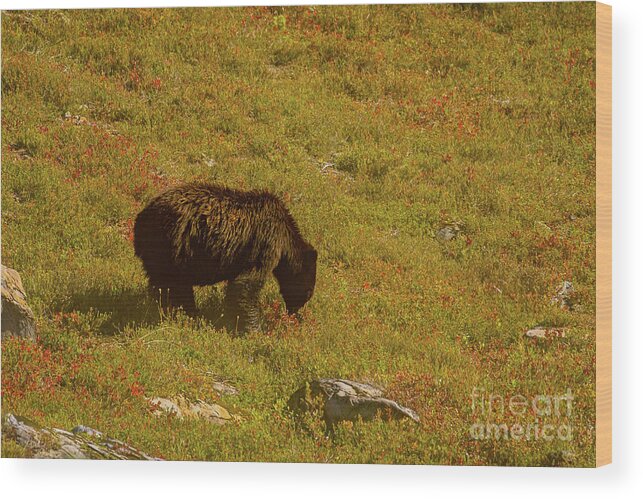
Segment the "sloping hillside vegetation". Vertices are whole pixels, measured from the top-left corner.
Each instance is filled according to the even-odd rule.
[[[179,460],[402,463],[590,466],[594,464],[595,162],[595,72],[594,3],[462,5],[3,12],[2,17],[2,263],[19,271],[38,322],[38,341],[2,341],[2,409],[51,427],[92,426],[153,456]],[[198,289],[199,318],[165,317],[147,293],[147,280],[132,247],[133,220],[148,200],[170,186],[198,178],[238,188],[267,188],[284,199],[305,236],[319,251],[317,287],[300,324],[286,316],[276,282],[270,282],[262,296],[266,332],[237,338],[217,326],[224,287]],[[331,437],[312,419],[304,432],[285,410],[288,397],[306,381],[321,377],[340,377],[382,385],[388,396],[417,411],[422,421],[343,423]],[[238,418],[225,425],[153,414],[147,398],[179,396],[219,403]],[[554,438],[473,434],[472,425],[552,425]],[[537,326],[564,328],[565,337],[528,338],[524,332]],[[573,305],[551,301],[564,280],[574,284]],[[545,404],[516,412],[508,407],[512,396]],[[12,441],[3,439],[3,456],[28,455]],[[569,389],[574,402],[541,412]],[[221,381],[236,387],[238,394],[217,391]]]

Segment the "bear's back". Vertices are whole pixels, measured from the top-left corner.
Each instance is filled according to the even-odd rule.
[[[205,285],[205,280],[227,280],[250,268],[269,268],[274,267],[286,248],[292,247],[293,240],[300,237],[298,229],[283,202],[277,196],[265,191],[241,191],[214,184],[195,182],[169,189],[153,199],[137,218],[135,229],[135,252],[146,262],[145,252],[155,252],[154,262],[148,262],[165,273],[178,274]],[[145,238],[146,242],[138,240]]]

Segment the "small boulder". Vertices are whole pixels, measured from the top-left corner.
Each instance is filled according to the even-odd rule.
[[[1,302],[2,306],[1,319],[1,338],[3,339],[12,336],[32,340],[36,338],[36,324],[34,315],[26,300],[26,294],[24,290],[20,276],[18,272],[3,265],[1,267]]]
[[[443,226],[436,233],[436,237],[439,241],[443,242],[447,242],[452,240],[459,236],[462,231],[462,229],[458,223],[454,223]]]
[[[216,424],[225,424],[234,418],[224,407],[217,404],[209,403],[199,400],[195,402],[190,402],[181,395],[171,399],[159,397],[149,398],[149,402],[153,409],[153,415],[160,416],[169,414],[179,419],[193,418],[198,419],[204,419]]]
[[[557,338],[564,338],[566,335],[566,328],[544,327],[539,326],[529,330],[524,335],[531,338],[542,338],[546,339]]]
[[[8,414],[3,418],[2,427],[3,438],[11,439],[26,450],[29,456],[34,458],[61,459],[100,459],[123,460],[161,460],[150,456],[121,441],[104,436],[102,432],[93,429],[82,425],[76,427],[71,431],[54,428],[42,427],[27,419],[12,414]]]
[[[551,304],[558,304],[561,309],[572,311],[576,308],[576,296],[575,290],[573,284],[569,281],[563,281],[559,288],[558,288],[555,296],[551,300]]]
[[[300,414],[320,409],[328,429],[332,429],[335,424],[341,421],[356,421],[360,419],[364,421],[370,421],[378,417],[384,420],[410,419],[419,423],[419,416],[412,410],[402,406],[392,400],[384,398],[382,390],[372,385],[344,379],[317,379],[299,388],[290,398],[288,402],[289,409],[295,414]]]
[[[212,388],[221,395],[237,395],[239,390],[235,387],[224,381],[214,381],[212,384]]]

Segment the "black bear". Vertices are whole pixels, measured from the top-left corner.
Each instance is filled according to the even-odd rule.
[[[206,183],[195,182],[172,188],[153,199],[137,216],[134,227],[134,253],[141,259],[152,288],[164,307],[182,307],[189,315],[195,312],[193,286],[209,285],[224,281],[228,282],[225,300],[225,314],[229,325],[240,332],[260,330],[259,294],[271,271],[277,280],[289,314],[295,314],[311,297],[315,288],[317,251],[304,240],[293,218],[284,204],[277,196],[265,191],[242,191]]]

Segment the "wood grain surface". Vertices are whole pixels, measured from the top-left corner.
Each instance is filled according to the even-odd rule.
[[[596,160],[596,222],[597,226],[596,257],[597,270],[596,293],[596,465],[601,466],[612,462],[612,347],[611,343],[612,303],[611,286],[612,282],[611,219],[612,127],[612,76],[611,72],[612,60],[612,11],[611,6],[596,2]]]

